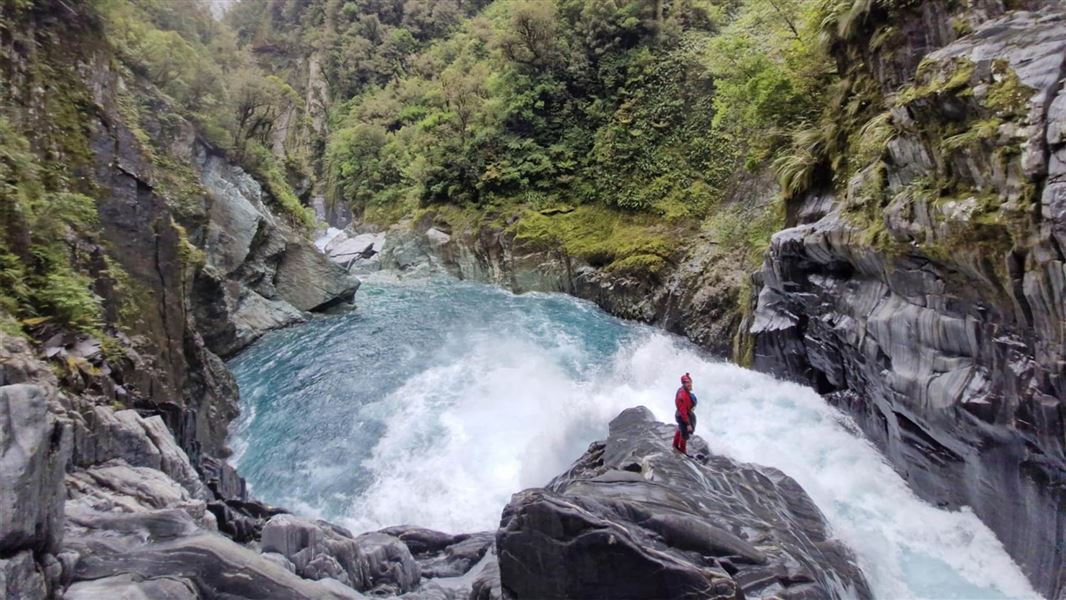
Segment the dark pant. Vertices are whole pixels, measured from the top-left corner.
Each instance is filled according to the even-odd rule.
[[[689,419],[688,425],[682,420],[680,415],[675,415],[676,422],[678,427],[674,437],[673,447],[683,453],[687,453],[687,441],[691,434],[688,429],[690,424],[694,432],[696,424],[696,418],[694,413],[690,411],[688,415]]]

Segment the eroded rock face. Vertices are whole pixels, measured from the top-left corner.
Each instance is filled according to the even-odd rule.
[[[674,428],[654,421],[650,411],[641,407],[624,411],[611,424],[607,441],[596,443],[572,468],[545,487],[517,493],[505,510],[496,540],[502,588],[506,598],[738,598],[776,594],[783,598],[820,597],[871,597],[865,580],[849,552],[838,542],[829,538],[823,516],[799,485],[775,469],[740,464],[712,455],[705,464],[680,456],[669,447]],[[693,437],[693,449],[707,449],[701,440]]]
[[[734,336],[741,322],[740,290],[749,274],[744,272],[745,252],[721,244],[712,231],[699,231],[677,241],[676,250],[662,271],[656,274],[636,274],[592,265],[557,248],[546,248],[517,239],[512,227],[483,224],[472,229],[454,228],[442,217],[427,212],[418,222],[403,222],[389,229],[380,257],[380,268],[421,276],[428,272],[444,271],[460,279],[500,285],[516,293],[533,291],[565,293],[591,301],[614,316],[652,324],[686,337],[721,357],[731,356]],[[728,201],[753,205],[752,214],[768,208],[758,205],[776,194],[771,176],[766,173],[738,179]]]
[[[216,353],[229,357],[268,331],[306,320],[305,312],[321,310],[352,300],[360,282],[317,250],[309,240],[271,212],[264,202],[264,194],[260,184],[242,170],[203,150],[198,159],[201,170],[201,180],[211,199],[204,243],[206,266],[198,275],[194,287],[198,319],[204,328],[208,345]]]
[[[1060,198],[1066,180],[1063,75],[1066,71],[1066,17],[1055,4],[1041,12],[1015,12],[978,26],[973,33],[929,54],[890,114],[898,133],[889,144],[883,170],[887,203],[873,233],[852,215],[874,177],[869,169],[853,177],[846,195],[809,194],[799,205],[792,227],[775,235],[760,280],[762,285],[754,326],[757,368],[812,384],[850,412],[919,494],[942,507],[970,506],[988,524],[1041,592],[1056,599],[1066,592],[1066,318],[1066,259],[1061,235],[1066,228]],[[927,181],[952,181],[951,195],[921,193]],[[959,149],[941,137],[962,127],[966,145]],[[955,90],[938,89],[953,77],[961,87]],[[901,81],[896,77],[881,80],[889,89]],[[985,127],[979,136],[964,127]]]
[[[62,540],[63,504],[63,473],[70,455],[71,443],[69,429],[59,422],[50,410],[46,389],[30,384],[16,384],[0,387],[0,551],[4,554],[24,549],[44,553],[56,553]]]

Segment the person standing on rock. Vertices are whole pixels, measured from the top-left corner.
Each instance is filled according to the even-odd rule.
[[[687,440],[693,432],[696,424],[696,418],[693,411],[697,403],[697,398],[692,392],[692,379],[688,372],[681,377],[682,386],[678,390],[675,396],[676,411],[675,416],[678,427],[674,437],[673,446],[675,450],[687,455]]]

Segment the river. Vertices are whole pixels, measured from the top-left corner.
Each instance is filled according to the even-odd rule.
[[[969,510],[947,511],[920,501],[849,419],[811,390],[708,357],[681,338],[609,316],[590,303],[557,294],[512,294],[494,287],[439,278],[404,282],[379,274],[368,279],[358,293],[358,309],[269,334],[230,363],[242,392],[242,414],[232,429],[233,460],[257,497],[304,515],[330,519],[359,532],[403,523],[453,532],[495,529],[512,492],[544,484],[580,456],[591,441],[605,437],[607,423],[624,408],[644,404],[662,421],[673,421],[673,396],[681,373],[691,372],[699,399],[699,430],[714,452],[780,469],[797,480],[823,511],[834,535],[854,550],[877,598],[1038,598],[994,535]]]

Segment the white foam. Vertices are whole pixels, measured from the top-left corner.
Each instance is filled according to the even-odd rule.
[[[319,237],[314,242],[319,251],[324,251],[325,247],[339,234],[343,233],[342,229],[338,229],[331,226]]]
[[[811,390],[726,364],[705,360],[688,346],[665,334],[651,333],[616,354],[613,362],[580,377],[560,359],[559,348],[549,349],[505,337],[503,333],[465,340],[453,358],[410,379],[406,384],[368,408],[367,416],[382,418],[388,428],[364,466],[375,478],[367,492],[352,504],[347,524],[357,531],[407,523],[455,532],[494,529],[511,493],[542,484],[568,466],[595,439],[604,437],[607,423],[624,408],[645,404],[663,421],[673,421],[672,399],[679,373],[692,372],[699,399],[699,430],[714,451],[742,461],[777,467],[796,479],[824,512],[834,534],[853,549],[878,598],[915,598],[931,596],[979,597],[1038,597],[992,533],[968,510],[955,512],[937,509],[919,500],[869,443],[849,432],[855,427]],[[956,586],[950,594],[928,582],[937,577]],[[560,344],[569,356],[574,350],[564,342]]]

